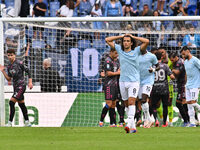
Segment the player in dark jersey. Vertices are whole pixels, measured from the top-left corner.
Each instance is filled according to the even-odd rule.
[[[4,66],[0,65],[0,70],[8,81],[11,81],[12,78],[14,92],[9,102],[10,108],[10,113],[9,120],[7,126],[12,126],[12,123],[15,112],[15,103],[18,102],[18,104],[22,111],[25,121],[25,126],[31,126],[28,116],[27,109],[24,102],[24,93],[26,89],[25,77],[24,73],[25,71],[28,75],[29,81],[28,86],[31,90],[33,88],[31,75],[27,66],[27,64],[24,65],[23,62],[21,62],[16,59],[15,51],[14,49],[11,49],[7,50],[7,56],[10,62],[7,67],[7,74]]]
[[[176,52],[172,52],[169,56],[170,59],[173,64],[173,68],[172,71],[175,76],[177,80],[177,87],[178,91],[176,103],[176,107],[178,108],[181,115],[184,121],[184,122],[183,126],[185,127],[189,125],[189,118],[187,110],[187,106],[185,96],[185,85],[186,81],[185,80],[186,74],[185,70],[184,63],[183,59],[178,57],[178,54]]]
[[[169,90],[167,77],[168,75],[171,79],[175,79],[174,75],[173,75],[171,70],[169,69],[168,65],[164,63],[161,61],[162,55],[162,53],[160,52],[156,52],[156,56],[158,60],[159,65],[160,69],[155,72],[155,79],[152,91],[152,102],[153,114],[156,122],[157,120],[157,104],[160,100],[160,99],[162,100],[163,108],[163,127],[167,127],[167,121],[166,123],[168,111],[168,104]]]
[[[110,112],[110,122],[111,126],[115,126],[116,124],[116,117],[115,113],[116,99],[118,99],[119,91],[119,79],[120,71],[119,66],[120,68],[119,62],[118,58],[117,60],[118,54],[116,50],[111,48],[109,56],[105,59],[104,68],[103,66],[105,73],[105,79],[103,87],[105,95],[106,104],[102,110],[101,116],[100,120],[99,125],[101,128],[103,126],[103,122],[106,115],[109,109],[110,109],[109,114]]]

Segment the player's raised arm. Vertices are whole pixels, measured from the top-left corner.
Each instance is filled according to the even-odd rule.
[[[141,37],[137,37],[132,35],[130,36],[136,40],[138,40],[143,43],[141,44],[140,49],[143,54],[145,50],[146,52],[146,49],[149,44],[149,39]]]
[[[107,37],[105,40],[108,45],[112,48],[115,48],[114,43],[114,41],[120,39],[124,37],[124,35],[119,35],[121,36],[115,36]]]
[[[9,77],[7,73],[5,71],[5,67],[1,65],[0,66],[0,70],[3,74],[6,79],[6,80],[10,82],[11,81],[11,77]]]

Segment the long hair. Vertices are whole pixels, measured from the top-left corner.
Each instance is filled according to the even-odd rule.
[[[123,52],[124,50],[124,45],[123,47],[124,37],[130,37],[132,45],[131,48],[131,50],[134,50],[136,46],[136,40],[131,37],[132,36],[126,35],[122,38],[121,44],[122,46],[121,45]]]

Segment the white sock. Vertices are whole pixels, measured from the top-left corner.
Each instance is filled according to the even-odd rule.
[[[195,112],[193,104],[187,104],[188,108],[188,114],[190,118],[190,122],[191,124],[195,124]]]
[[[142,104],[142,109],[145,115],[145,118],[150,121],[149,107],[149,106],[148,102]]]
[[[131,128],[135,128],[135,120],[134,122],[135,112],[136,110],[135,105],[132,105],[128,106],[129,111],[128,116],[128,127]]]
[[[129,109],[128,107],[127,107],[125,107],[125,111],[128,117]]]
[[[195,107],[193,108],[196,108],[199,113],[200,111],[200,105],[197,103],[191,104]]]

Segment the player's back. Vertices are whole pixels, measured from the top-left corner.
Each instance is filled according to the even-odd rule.
[[[152,66],[157,64],[158,63],[157,59],[155,55],[149,52],[145,53],[147,54],[141,55],[139,57],[139,62],[140,78],[140,84],[142,85],[147,84],[151,84],[151,86],[154,82],[154,73],[150,73],[149,70]]]
[[[173,69],[179,70],[180,72],[180,74],[176,77],[177,81],[177,85],[180,86],[185,84],[185,78],[186,72],[185,71],[184,62],[182,58],[178,58],[180,59],[173,65]]]
[[[167,76],[171,75],[172,73],[167,64],[161,62],[160,64],[159,62],[159,65],[160,69],[155,72],[155,79],[153,87],[152,92],[157,94],[164,95],[169,93],[168,83]]]

